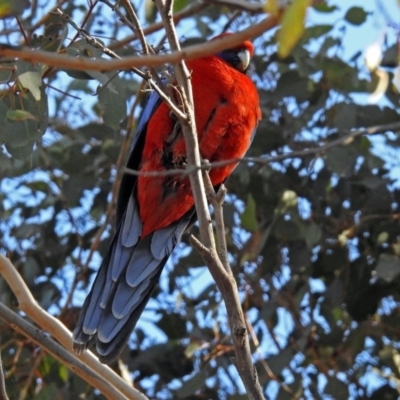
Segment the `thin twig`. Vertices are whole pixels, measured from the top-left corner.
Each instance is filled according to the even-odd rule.
[[[93,11],[93,10],[97,3],[97,0],[93,1],[95,2],[89,1],[89,8],[86,13],[84,18],[81,24],[81,26],[76,28],[77,32],[71,41],[71,43],[74,43],[77,39],[79,35],[87,23]],[[60,8],[59,8],[55,10],[60,10]]]
[[[224,267],[230,274],[232,273],[230,265],[228,261],[227,254],[227,249],[225,233],[225,227],[222,208],[227,191],[226,187],[222,183],[217,192],[216,193],[208,173],[208,171],[203,171],[203,177],[207,198],[213,207],[216,227],[215,228],[217,239],[216,247],[218,255]]]
[[[0,354],[0,400],[8,400],[8,398],[5,385],[5,379],[2,362],[1,353]]]
[[[35,358],[33,362],[30,366],[30,371],[28,375],[24,381],[24,386],[20,389],[19,396],[18,400],[24,400],[27,398],[29,389],[31,387],[32,383],[36,377],[37,373],[37,368],[41,361],[42,361],[43,357],[46,354],[43,352],[39,352],[41,353],[35,354]]]
[[[302,150],[298,150],[269,157],[245,157],[213,162],[199,165],[200,166],[189,166],[184,169],[174,169],[163,171],[149,171],[143,172],[131,169],[125,169],[125,173],[137,176],[156,176],[191,175],[195,170],[208,170],[214,168],[222,167],[227,165],[241,163],[248,163],[257,164],[260,168],[274,162],[279,162],[292,159],[301,158],[314,155],[322,156],[328,150],[341,145],[348,145],[357,138],[364,135],[371,135],[383,133],[389,131],[396,131],[400,130],[400,122],[395,122],[389,124],[370,127],[352,131],[345,135],[323,145]]]
[[[149,73],[142,71],[136,68],[131,68],[132,73],[133,72],[149,83],[150,87],[154,89],[164,101],[175,115],[182,120],[186,119],[186,115],[176,106],[172,100],[162,89],[156,81],[160,82],[155,71],[153,71],[154,77]],[[57,9],[54,13],[59,16],[63,17],[66,21],[79,31],[89,44],[101,50],[105,54],[115,59],[121,59],[121,57],[98,41],[97,39],[91,36],[85,31],[80,29],[74,21],[60,9]]]
[[[247,328],[252,339],[253,343],[256,348],[256,352],[260,355],[259,361],[262,366],[266,372],[268,377],[272,380],[278,382],[282,389],[286,391],[293,399],[294,397],[293,390],[280,379],[276,376],[269,366],[265,360],[260,348],[260,344],[257,337],[252,324],[246,315],[246,322]],[[281,350],[279,344],[277,347]],[[273,335],[270,331],[271,337]]]
[[[192,16],[209,7],[209,4],[206,4],[201,1],[199,1],[189,5],[179,12],[173,15],[174,22],[177,24],[184,19]],[[114,44],[109,47],[115,49],[121,48],[121,47],[126,45],[131,42],[138,39],[137,34],[132,35],[128,36]],[[143,34],[148,35],[163,29],[163,22],[157,22],[143,29]]]
[[[191,234],[190,242],[200,255],[206,264],[223,297],[227,312],[235,350],[235,365],[244,384],[250,400],[264,400],[264,396],[258,380],[256,369],[253,365],[247,331],[244,317],[236,283],[234,277],[226,271],[214,249],[210,249],[205,246],[195,237]]]
[[[134,28],[134,32],[137,36],[138,37],[142,47],[143,54],[147,55],[150,53],[148,45],[139,20],[134,9],[129,0],[120,0],[119,2],[125,9],[130,18]]]
[[[90,45],[101,50],[105,54],[114,59],[121,59],[121,57],[98,41],[97,39],[90,35],[83,29],[78,26],[69,15],[65,14],[62,10],[58,8],[53,13],[53,14],[61,17],[68,23],[77,30],[77,33],[82,35]],[[146,74],[140,70],[136,68],[132,67],[130,70],[142,78],[146,80]]]

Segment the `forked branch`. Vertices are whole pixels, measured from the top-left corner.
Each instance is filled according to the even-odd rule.
[[[218,253],[216,249],[210,214],[206,196],[206,191],[201,169],[201,160],[194,115],[194,108],[190,75],[183,60],[175,66],[175,74],[182,100],[182,109],[187,115],[187,121],[181,121],[183,134],[186,146],[188,168],[196,167],[189,175],[191,186],[195,201],[196,211],[200,229],[200,241],[192,236],[192,243],[199,252],[208,267],[222,294],[227,310],[236,355],[235,364],[242,379],[250,399],[260,400],[264,398],[252,360],[247,330],[235,280],[231,272],[227,259],[226,245],[222,238],[223,234],[222,205],[224,195],[223,188],[218,195],[213,190],[211,183],[206,179],[209,195],[214,201],[216,207],[220,207],[217,213],[219,219],[218,246]],[[181,51],[172,16],[173,0],[156,0],[156,4],[161,15],[172,52],[177,52]],[[222,261],[218,254],[222,255]]]

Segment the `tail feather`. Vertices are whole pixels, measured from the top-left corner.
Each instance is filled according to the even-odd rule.
[[[161,259],[170,254],[171,254],[175,246],[180,239],[182,235],[188,227],[190,225],[193,214],[193,211],[184,218],[176,223],[169,226],[153,233],[151,243],[151,251],[155,258]]]
[[[137,203],[134,198],[134,194],[133,192],[129,198],[125,216],[123,220],[123,226],[121,232],[121,241],[124,247],[133,247],[139,240],[141,234],[142,228],[142,224],[140,218],[139,211]]]
[[[110,342],[106,343],[102,342],[98,340],[96,344],[96,349],[99,355],[99,358],[102,363],[110,364],[119,355],[129,338],[147,303],[151,295],[152,291],[159,279],[159,275],[154,278],[154,285],[152,285],[152,289],[150,289],[146,297],[144,297],[142,303],[132,313],[126,323],[122,328],[118,334],[118,340],[114,340]]]
[[[137,222],[127,222],[125,217],[136,218],[137,208],[134,200],[129,200],[127,211],[120,224],[107,255],[102,263],[90,293],[84,303],[74,333],[74,350],[80,354],[94,340],[101,362],[110,363],[119,355],[134,328],[158,281],[165,263],[184,232],[192,222],[194,211],[188,213],[184,218],[169,226],[142,238],[137,235]],[[125,234],[136,236],[132,238],[126,238]]]
[[[148,236],[139,242],[135,250],[127,267],[126,272],[126,282],[133,288],[139,286],[143,282],[156,270],[162,259],[154,256],[151,250],[150,244],[151,242],[151,236]]]

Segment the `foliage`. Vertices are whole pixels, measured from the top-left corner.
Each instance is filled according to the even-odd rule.
[[[302,39],[285,59],[277,58],[276,32],[268,32],[254,41],[257,49],[252,75],[258,86],[264,116],[248,156],[276,156],[322,146],[320,151],[269,163],[241,163],[227,183],[229,194],[224,208],[230,259],[248,318],[259,379],[269,398],[383,398],[394,399],[399,396],[400,294],[400,185],[393,171],[399,166],[399,130],[379,129],[379,134],[354,136],[353,140],[344,140],[352,131],[400,121],[399,95],[394,85],[389,84],[380,105],[365,103],[377,84],[376,74],[365,69],[360,51],[353,57],[346,55],[346,37],[340,34],[350,27],[360,30],[368,20],[370,11],[360,7],[347,8],[333,1],[316,5],[314,21],[325,20],[306,26]],[[0,245],[17,267],[38,302],[72,329],[81,303],[110,240],[115,181],[120,150],[128,147],[144,97],[140,79],[132,73],[95,73],[48,68],[44,64],[0,58],[0,142],[4,145],[0,157]],[[216,287],[185,238],[164,272],[160,287],[122,357],[137,386],[151,398],[208,399],[245,399],[231,360],[232,350],[225,312]],[[83,381],[0,321],[0,344],[10,398],[103,398]],[[0,7],[1,43],[27,43],[32,48],[96,58],[106,57],[57,16],[49,14],[56,2],[38,1],[29,6],[22,1]],[[104,2],[79,2],[61,2],[63,11],[120,56],[136,54],[140,47],[136,40],[123,44],[122,40],[132,34]],[[178,25],[187,42],[210,38],[225,28],[239,30],[263,18],[223,6],[209,5]],[[392,75],[397,62],[397,44],[390,42],[384,47],[382,66]],[[141,20],[152,26],[157,18],[152,1],[136,2]],[[16,309],[11,291],[0,281],[0,300]],[[148,42],[158,48],[162,32],[149,33]],[[176,13],[192,2],[176,1]],[[341,139],[344,145],[325,146]],[[121,372],[121,364],[113,367]]]

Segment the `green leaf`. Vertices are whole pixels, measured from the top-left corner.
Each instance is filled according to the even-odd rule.
[[[18,79],[22,86],[27,89],[31,92],[36,101],[39,101],[41,98],[41,92],[40,88],[42,85],[42,80],[40,74],[36,71],[28,71],[20,73],[20,72],[19,68],[17,71],[18,75]]]
[[[42,85],[42,79],[39,73],[35,67],[30,63],[23,61],[18,60],[16,64],[17,68],[17,74],[19,83],[25,88],[29,90],[36,101],[39,101],[41,98],[41,92],[40,88]]]
[[[126,114],[126,95],[123,86],[118,84],[119,83],[118,78],[114,78],[111,86],[103,86],[99,93],[99,99],[100,111],[103,118],[104,123],[110,127],[117,130],[120,126],[120,122],[125,118]]]
[[[302,239],[303,237],[301,226],[296,222],[292,220],[286,220],[280,217],[275,224],[273,229],[274,235],[279,239],[291,241]]]
[[[69,374],[68,369],[65,365],[61,364],[60,363],[59,370],[59,376],[62,381],[66,383],[68,380]]]
[[[328,111],[328,115],[333,117],[332,122],[328,120],[329,124],[333,127],[337,128],[338,130],[342,130],[346,131],[351,129],[356,126],[357,118],[357,106],[353,103],[339,103],[332,108]]]
[[[4,65],[0,65],[0,84],[2,83],[6,83],[10,82],[13,75],[13,73],[14,65],[10,65],[9,63],[5,63]]]
[[[316,224],[312,223],[306,227],[305,232],[305,237],[307,245],[311,248],[317,244],[318,244],[321,239],[322,235],[322,231],[320,227]]]
[[[279,376],[284,368],[286,368],[290,363],[295,354],[294,350],[291,346],[287,346],[277,354],[273,355],[266,359],[266,361],[270,369],[271,369],[275,376]]]
[[[299,103],[308,100],[310,95],[308,89],[308,85],[309,79],[304,77],[300,77],[298,70],[290,70],[280,75],[278,80],[277,85],[273,93],[269,94],[269,98],[273,97],[273,100],[277,102],[281,101],[284,97],[295,97]]]
[[[188,4],[189,1],[187,0],[175,0],[173,4],[173,9],[174,13],[178,12],[185,8]]]
[[[355,168],[359,154],[357,151],[357,149],[350,145],[346,146],[338,147],[327,150],[326,159],[326,165],[328,169],[342,177],[348,177],[354,175]]]
[[[158,327],[163,330],[169,339],[170,340],[178,340],[186,337],[187,333],[186,319],[181,315],[177,313],[168,313],[164,311],[162,313],[162,317],[157,323]]]
[[[338,8],[338,7],[333,5],[329,5],[325,2],[321,2],[313,6],[314,10],[323,13],[330,13],[337,10]]]
[[[20,160],[24,160],[31,156],[33,148],[33,144],[32,142],[28,142],[25,144],[20,146],[14,147],[7,143],[5,145],[6,148],[9,153],[15,158]]]
[[[243,228],[249,231],[256,231],[258,228],[258,223],[256,213],[256,204],[254,199],[252,195],[248,194],[246,207],[244,211],[241,215],[241,224]]]
[[[303,40],[304,42],[308,42],[311,39],[316,39],[326,34],[332,30],[333,29],[333,25],[329,24],[323,24],[319,25],[314,25],[305,29]]]
[[[155,22],[155,21],[157,14],[157,9],[154,1],[150,0],[145,0],[145,5],[144,3],[145,11],[145,16],[146,22],[150,24]]]
[[[59,396],[60,392],[55,383],[49,383],[51,384],[47,385],[41,390],[40,391],[38,395],[35,395],[35,400],[53,400],[59,398]]]
[[[102,50],[89,44],[86,39],[82,39],[76,41],[70,45],[67,49],[67,54],[74,57],[78,56],[81,57],[97,58],[101,58],[102,54],[103,54]],[[100,40],[96,39],[102,44],[104,43]]]
[[[24,121],[29,119],[33,120],[37,120],[37,118],[29,112],[24,110],[14,110],[8,109],[6,115],[7,120],[12,121]]]
[[[369,14],[363,8],[359,7],[351,7],[347,12],[344,18],[348,22],[354,25],[359,25],[363,24],[366,20],[366,19]]]
[[[340,380],[335,377],[332,377],[328,376],[328,381],[326,386],[325,387],[324,393],[325,393],[332,396],[332,398],[339,399],[345,399],[349,398],[349,394],[348,387],[344,382]]]
[[[205,382],[208,376],[207,372],[204,370],[202,370],[198,373],[197,373],[191,378],[184,382],[183,383],[181,387],[176,392],[177,399],[186,398],[193,394],[197,391],[203,389],[204,389]]]
[[[377,277],[382,279],[389,283],[393,281],[400,273],[400,260],[397,256],[390,254],[383,253],[379,257],[375,271]]]
[[[41,90],[40,101],[36,101],[33,97],[32,93],[22,93],[18,96],[9,95],[0,100],[0,142],[5,143],[8,151],[15,157],[21,159],[26,159],[31,153],[35,142],[42,137],[47,128],[48,120],[47,97],[42,86]]]

